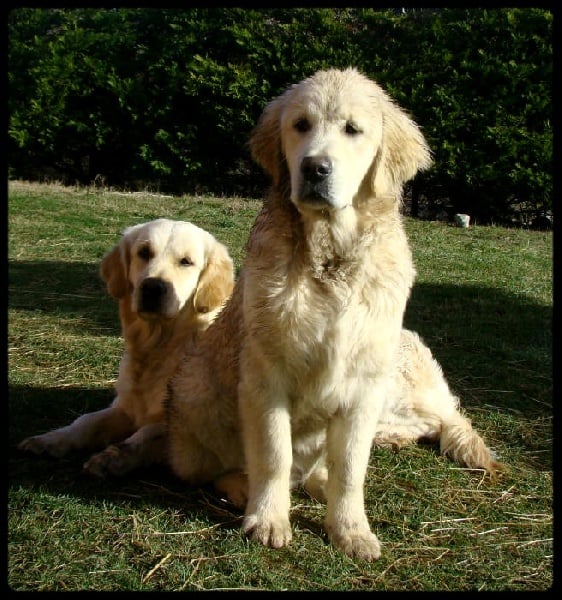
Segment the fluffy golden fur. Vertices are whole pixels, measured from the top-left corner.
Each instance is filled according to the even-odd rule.
[[[415,332],[402,329],[397,363],[392,378],[387,402],[377,424],[374,439],[374,445],[385,445],[400,446],[421,440],[439,442],[441,453],[465,467],[484,471],[491,476],[506,469],[505,465],[497,461],[479,434],[473,429],[470,421],[461,411],[459,399],[452,394],[440,366],[429,349]]]
[[[458,411],[437,364],[415,334],[402,330],[403,315],[415,272],[399,209],[403,183],[430,164],[430,153],[420,129],[377,84],[353,69],[321,71],[293,86],[267,106],[250,139],[254,159],[271,177],[273,183],[250,233],[244,266],[230,301],[194,349],[187,353],[171,383],[169,411],[170,466],[179,477],[196,484],[213,480],[238,506],[245,507],[243,530],[263,544],[278,548],[290,543],[290,488],[301,483],[314,497],[327,499],[325,526],[332,544],[350,556],[370,560],[380,557],[380,543],[371,530],[364,510],[363,485],[372,443],[440,436],[443,451],[471,466],[494,469],[488,450],[472,455],[472,443],[463,441],[476,435]],[[448,422],[461,429],[461,435],[442,435]]]
[[[88,449],[104,449],[85,462],[84,470],[95,475],[121,475],[143,465],[164,460],[166,448],[165,401],[167,384],[187,346],[193,343],[214,319],[233,289],[234,274],[232,261],[225,247],[207,232],[191,223],[166,219],[159,219],[127,228],[118,243],[102,260],[100,271],[109,294],[119,301],[119,314],[125,347],[116,384],[116,396],[109,408],[82,415],[69,425],[22,441],[19,448],[39,454],[44,453],[60,457],[73,450]]]

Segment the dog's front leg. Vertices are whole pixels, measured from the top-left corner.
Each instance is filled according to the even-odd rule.
[[[374,560],[380,557],[381,549],[379,541],[371,531],[364,508],[364,483],[371,446],[372,434],[379,410],[360,399],[352,408],[337,413],[329,423],[327,439],[327,461],[329,473],[326,489],[327,502],[326,529],[332,544],[349,556],[367,560]]]
[[[101,452],[94,455],[83,465],[83,472],[100,477],[104,477],[108,475],[122,476],[133,470],[155,464],[164,463],[166,455],[167,441],[167,428],[165,423],[149,423],[143,426],[122,442],[110,445]]]
[[[100,448],[112,442],[123,439],[134,431],[133,421],[122,411],[111,406],[95,412],[83,414],[69,425],[43,434],[25,438],[19,445],[20,449],[38,454],[47,454],[59,458],[74,450]]]
[[[287,395],[274,385],[275,377],[264,378],[254,361],[252,370],[242,368],[239,390],[239,402],[249,486],[248,502],[242,527],[245,533],[265,545],[277,548],[288,545],[292,537],[289,519],[290,499],[290,476],[292,460],[291,437],[291,426]]]

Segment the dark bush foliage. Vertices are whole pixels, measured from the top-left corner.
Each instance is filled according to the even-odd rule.
[[[552,212],[552,13],[542,9],[427,9],[387,10],[355,8],[269,9],[220,8],[168,9],[52,9],[20,8],[8,14],[9,176],[32,179],[56,178],[63,181],[158,189],[176,193],[203,191],[254,196],[262,191],[266,179],[251,162],[247,146],[248,135],[266,103],[292,83],[321,68],[355,66],[381,83],[423,128],[434,153],[434,168],[416,179],[407,197],[413,212],[468,212],[482,221],[506,222],[523,214],[531,218]]]

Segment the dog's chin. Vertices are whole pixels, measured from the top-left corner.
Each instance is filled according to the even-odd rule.
[[[316,211],[320,213],[324,212],[334,212],[344,209],[348,204],[337,198],[331,196],[313,192],[305,195],[293,196],[291,199],[299,211],[304,211],[308,212],[312,211]]]
[[[176,318],[178,314],[178,311],[169,312],[155,311],[139,310],[137,314],[139,318],[147,322],[153,323],[170,321]]]
[[[163,314],[159,312],[149,311],[138,311],[137,313],[138,317],[144,321],[149,322],[155,322],[164,320],[165,318]]]

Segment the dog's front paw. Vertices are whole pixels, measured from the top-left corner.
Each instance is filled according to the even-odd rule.
[[[256,514],[250,514],[245,516],[242,525],[243,531],[253,539],[266,546],[274,548],[280,548],[289,544],[292,538],[292,534],[290,524],[288,518],[269,519],[261,518]]]
[[[53,432],[49,432],[44,434],[26,438],[18,445],[18,449],[38,455],[45,454],[58,458],[63,457],[69,450],[69,446],[62,437]]]
[[[341,551],[353,558],[369,561],[377,560],[381,555],[381,545],[377,537],[369,529],[365,530],[352,530],[340,528],[327,528],[329,537],[333,545]]]
[[[83,466],[83,472],[89,475],[93,475],[102,478],[109,476],[119,476],[123,475],[131,469],[126,451],[121,445],[110,445],[103,451],[92,456]]]

